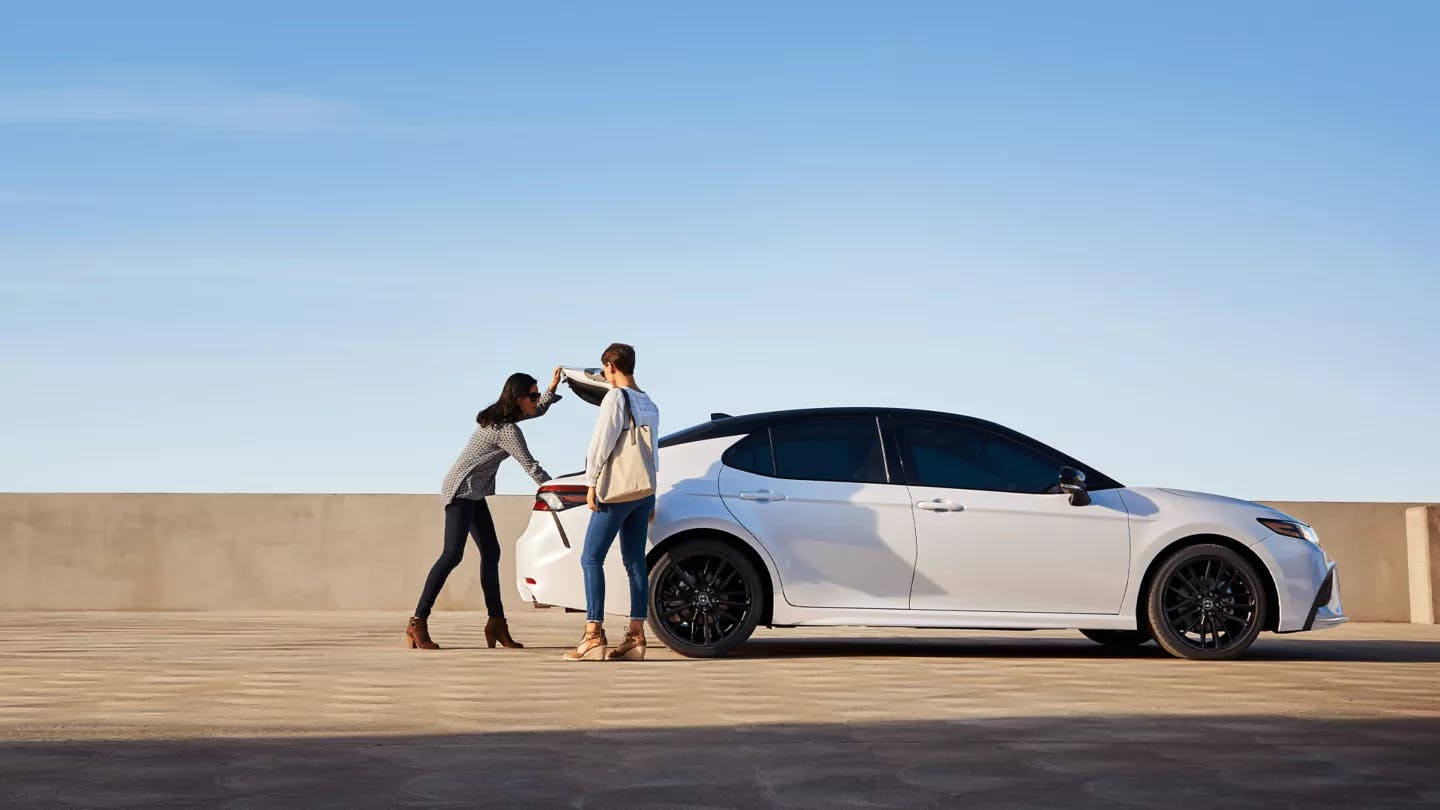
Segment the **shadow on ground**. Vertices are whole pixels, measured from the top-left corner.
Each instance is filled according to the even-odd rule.
[[[0,806],[125,806],[324,807],[445,806],[633,808],[902,806],[911,807],[1406,807],[1440,803],[1440,723],[1434,719],[1316,720],[1254,716],[1165,716],[992,718],[942,722],[595,730],[434,736],[25,743],[0,743]]]
[[[1078,636],[1074,640],[1040,636],[1032,640],[1008,636],[992,638],[914,638],[888,639],[866,638],[782,638],[778,629],[773,636],[752,639],[732,653],[732,657],[761,658],[829,658],[883,656],[905,657],[1071,659],[1142,658],[1171,658],[1152,642],[1138,648],[1109,648]],[[1291,639],[1278,635],[1261,636],[1241,660],[1262,661],[1318,661],[1389,663],[1440,663],[1440,642],[1413,641],[1325,640],[1319,638]]]

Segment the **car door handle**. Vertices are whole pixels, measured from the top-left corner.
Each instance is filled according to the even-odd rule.
[[[963,511],[964,507],[962,505],[948,501],[936,500],[920,501],[915,504],[916,508],[927,511],[942,512]]]
[[[786,495],[765,490],[757,491],[743,491],[739,493],[739,497],[743,500],[750,501],[780,501],[786,499]]]

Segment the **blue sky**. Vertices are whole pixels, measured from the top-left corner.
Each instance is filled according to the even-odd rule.
[[[1269,499],[1440,500],[1440,227],[1440,8],[1431,3],[1226,3],[1163,9],[1144,3],[696,3],[527,5],[331,3],[0,3],[0,490],[432,492],[508,372],[592,363],[612,339],[639,347],[639,380],[660,402],[667,431],[725,412],[851,403],[933,408],[992,418],[1055,445],[1128,484],[1161,484]],[[594,412],[572,396],[526,429],[533,451],[553,474],[580,468]],[[502,492],[531,488],[513,463],[501,475]]]

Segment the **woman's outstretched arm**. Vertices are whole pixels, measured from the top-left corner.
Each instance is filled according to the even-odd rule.
[[[515,423],[508,423],[500,426],[497,442],[511,457],[515,459],[538,485],[542,485],[552,478],[532,456],[529,451],[523,433]]]

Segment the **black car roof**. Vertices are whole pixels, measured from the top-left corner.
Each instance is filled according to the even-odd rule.
[[[876,407],[830,407],[784,410],[733,416],[718,415],[719,417],[663,437],[661,441],[661,447],[732,435],[746,434],[774,423],[796,419],[866,416],[871,417],[894,415],[928,416],[967,422],[981,426],[1006,430],[1001,426],[971,417],[950,413],[911,409]]]
[[[723,437],[748,434],[781,422],[810,418],[909,416],[936,418],[966,424],[993,432],[1043,451],[1084,472],[1091,489],[1121,488],[1122,484],[1085,464],[1055,449],[1017,431],[986,420],[952,413],[926,410],[886,407],[831,407],[784,410],[734,416],[718,415],[710,421],[664,436],[659,443],[660,448]]]

